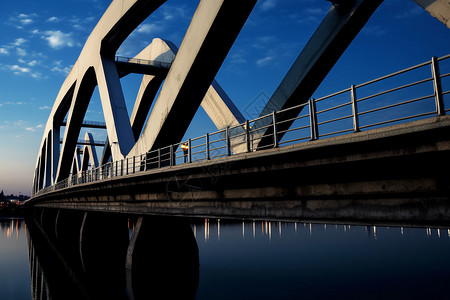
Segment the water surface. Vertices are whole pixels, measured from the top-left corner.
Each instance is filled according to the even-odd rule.
[[[190,219],[190,226],[198,248],[199,263],[195,299],[444,299],[449,298],[450,266],[450,230],[446,228],[415,228],[275,222],[263,221],[235,221],[212,219]],[[0,220],[0,299],[32,299],[29,254],[29,246],[40,244],[33,238],[27,242],[27,227],[22,219]],[[34,280],[43,280],[46,287],[46,278],[55,278],[62,270],[46,266],[34,273],[44,275]],[[52,286],[43,292],[35,287],[33,291],[34,299],[47,299],[56,286]],[[145,293],[132,293],[128,285],[119,299],[147,299],[142,297]],[[32,250],[31,254],[33,265],[45,262],[38,256],[39,251]],[[61,290],[54,294],[64,299],[65,290]],[[155,223],[155,230],[166,232],[164,228]],[[182,244],[172,253],[183,253]],[[180,282],[169,282],[175,290]],[[130,222],[130,233],[133,229],[133,222]],[[154,289],[149,281],[148,289]],[[73,286],[80,288],[79,282]],[[162,246],[155,242],[154,247]]]

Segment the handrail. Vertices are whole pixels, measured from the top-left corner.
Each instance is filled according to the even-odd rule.
[[[321,138],[356,132],[389,124],[402,122],[413,119],[444,115],[449,109],[444,107],[444,96],[450,93],[449,87],[443,88],[442,79],[450,76],[449,70],[439,75],[439,63],[450,58],[450,54],[439,58],[434,57],[430,61],[357,85],[318,99],[312,99],[305,103],[288,108],[204,135],[174,144],[139,155],[108,163],[98,167],[89,169],[77,174],[72,174],[67,178],[50,186],[41,189],[32,196],[40,195],[57,190],[80,184],[88,183],[136,173],[158,168],[163,168],[181,164],[222,158],[232,155],[301,142],[313,141]],[[377,89],[371,94],[357,99],[357,91],[363,88],[368,88],[374,83],[392,79],[399,75],[421,68],[430,65],[432,77],[427,73],[420,79],[412,82],[399,84],[395,87],[381,91]],[[284,112],[300,108],[310,108],[294,118],[277,120]],[[262,147],[258,147],[262,130],[266,131],[266,137],[273,138],[273,143]],[[270,119],[269,124],[259,128],[251,128],[255,122],[263,119]],[[115,61],[135,63],[145,63],[145,60],[139,60],[117,57]],[[288,121],[293,121],[294,127],[278,130],[278,126]],[[280,133],[284,134],[283,141],[277,140]],[[319,101],[321,106],[320,111],[315,107]],[[182,144],[188,144],[187,149],[181,149]],[[410,90],[410,94],[404,95],[395,93],[403,93]],[[385,96],[379,101],[374,101],[382,96]],[[156,62],[147,61],[148,64]],[[324,108],[324,103],[329,104]],[[449,82],[448,78],[445,83]]]
[[[164,62],[153,60],[142,59],[136,58],[132,58],[120,56],[116,56],[114,61],[121,63],[129,63],[143,65],[152,66],[162,68],[169,69],[171,65],[172,64],[168,62]]]

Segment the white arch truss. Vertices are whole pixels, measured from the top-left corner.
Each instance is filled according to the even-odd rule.
[[[82,171],[89,166],[99,166],[93,145],[87,146],[81,151],[77,145],[85,114],[95,88],[99,90],[108,139],[100,164],[104,162],[111,156],[115,161],[144,153],[167,145],[179,143],[201,104],[218,129],[244,122],[244,118],[214,78],[241,29],[249,16],[257,0],[201,0],[195,12],[179,49],[169,42],[157,38],[132,60],[117,61],[115,55],[117,50],[124,41],[145,19],[159,8],[167,0],[114,0],[110,5],[88,38],[79,57],[61,87],[47,122],[36,163],[33,184],[33,193],[68,177],[71,172]],[[378,0],[356,0],[351,2],[335,0],[324,20],[286,76],[264,110],[298,104],[308,98],[314,90],[314,85],[318,85],[382,1]],[[120,79],[130,73],[145,73],[130,120],[125,102]],[[448,26],[450,11],[449,1],[437,0],[413,0]],[[60,128],[67,114],[67,119],[61,146]],[[241,146],[237,143],[232,150],[237,152]],[[304,92],[303,86],[309,86],[308,92]],[[93,141],[92,136],[87,135],[85,139]],[[262,133],[262,143],[267,133]],[[78,157],[83,151],[83,158]]]

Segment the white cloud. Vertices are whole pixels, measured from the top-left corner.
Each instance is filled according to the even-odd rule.
[[[33,127],[26,127],[24,128],[28,131],[34,132],[44,127],[43,124],[39,124]]]
[[[256,63],[258,67],[262,67],[269,64],[274,58],[274,56],[270,55],[256,61]]]
[[[6,55],[10,53],[9,52],[6,48],[1,47],[3,48],[0,48],[0,54]]]
[[[23,25],[28,25],[34,22],[33,21],[31,18],[32,16],[36,16],[36,14],[31,15],[23,14],[19,14],[18,17],[18,21]]]
[[[72,33],[64,33],[59,30],[55,31],[47,31],[45,32],[43,37],[42,38],[48,41],[50,47],[54,48],[55,49],[60,49],[66,47],[73,47],[75,44],[72,37]]]
[[[36,79],[37,79],[42,77],[41,73],[37,72],[35,72],[31,69],[27,67],[23,67],[18,65],[13,65],[11,66],[6,66],[7,69],[13,72],[13,74],[18,75],[28,75]],[[24,103],[15,103],[17,105],[22,104]],[[13,103],[9,103],[7,104],[11,104]]]
[[[64,75],[70,74],[69,73],[71,69],[73,67],[71,66],[64,67],[62,64],[62,61],[55,61],[54,63],[54,67],[50,70],[53,72],[60,73]]]
[[[27,56],[27,53],[25,49],[18,47],[17,46],[16,51],[17,55],[22,56],[22,57]]]
[[[18,38],[11,44],[14,46],[20,46],[27,42],[27,40],[23,38]]]
[[[157,25],[153,24],[142,24],[144,25],[140,25],[136,30],[136,32],[141,33],[153,33],[157,32],[161,30],[161,27]]]
[[[22,105],[26,104],[25,102],[21,101],[14,102],[8,101],[6,102],[5,102],[1,105]],[[6,120],[5,122],[7,122]]]
[[[26,18],[28,19],[23,19],[19,21],[24,25],[27,25],[32,23],[33,21],[32,19]]]
[[[48,110],[52,108],[49,106],[42,106],[38,108],[41,110]]]
[[[14,72],[14,74],[19,75],[21,73],[29,73],[31,70],[30,69],[25,67],[21,67],[17,65],[12,65],[14,66],[10,66],[10,70]]]
[[[276,1],[274,0],[265,0],[267,1],[263,1],[260,6],[263,11],[266,11],[271,9],[275,7],[276,3]]]
[[[49,18],[48,17],[47,22],[59,22],[59,18],[55,16],[53,16]]]

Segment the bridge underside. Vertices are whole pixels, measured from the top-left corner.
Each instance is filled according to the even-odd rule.
[[[243,218],[254,219],[262,218],[308,220],[321,220],[415,224],[445,224],[450,220],[448,205],[450,198],[450,174],[444,171],[449,167],[450,143],[450,117],[445,116],[397,125],[388,129],[384,128],[258,152],[248,153],[217,160],[182,165],[130,175],[125,178],[108,179],[95,183],[71,187],[33,198],[28,204],[33,206],[96,211],[107,211],[125,213]]]

